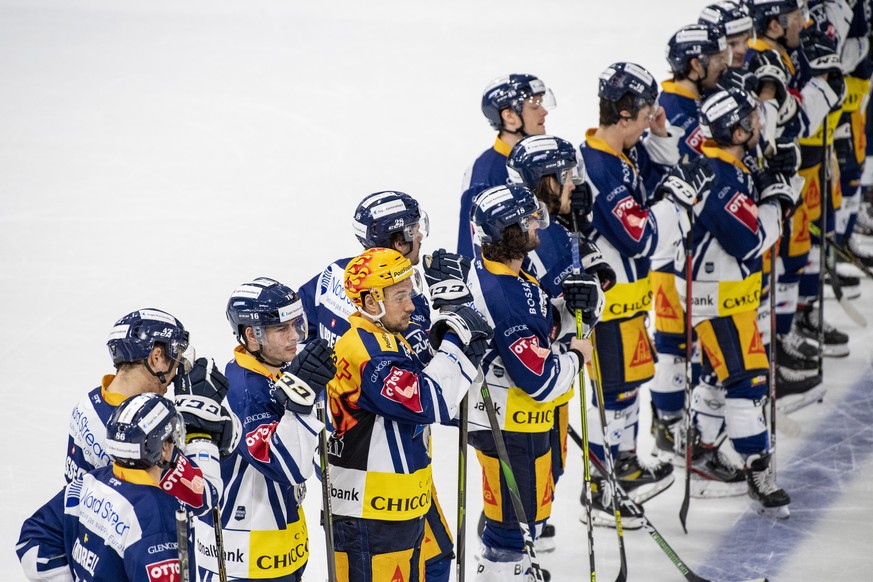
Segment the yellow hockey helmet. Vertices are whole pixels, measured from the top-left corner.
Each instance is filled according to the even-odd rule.
[[[365,293],[369,293],[381,305],[384,298],[383,289],[412,277],[414,273],[413,267],[409,259],[396,250],[377,247],[367,250],[351,260],[345,268],[344,277],[344,286],[346,294],[358,309],[363,312],[363,298]],[[384,305],[382,305],[382,313],[372,318],[378,320],[384,313]]]

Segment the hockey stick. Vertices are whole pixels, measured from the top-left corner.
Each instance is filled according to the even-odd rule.
[[[776,271],[777,251],[780,245],[780,239],[778,238],[770,250],[770,266],[768,280],[769,324],[770,329],[769,340],[770,347],[768,372],[770,408],[770,450],[773,460],[772,464],[774,479],[776,475],[776,445],[777,435],[776,431],[777,425],[776,396],[776,353],[775,348],[777,340],[776,333]]]
[[[592,485],[589,459],[587,405],[587,389],[585,379],[585,362],[581,361],[579,371],[579,387],[581,418],[581,429],[584,436],[582,440],[583,460],[583,483],[585,498],[586,523],[590,573],[592,581],[596,579],[596,569],[595,564],[593,522],[591,510],[592,506]],[[579,273],[581,269],[581,264],[579,248],[580,236],[574,213],[572,217],[574,232],[570,234],[573,273]],[[577,309],[575,313],[576,325],[576,335],[579,340],[588,335],[584,333],[584,323],[582,319],[582,311]]]
[[[692,469],[693,424],[691,419],[692,379],[693,336],[692,313],[693,243],[692,237],[694,220],[693,207],[687,210],[689,226],[684,242],[686,263],[685,268],[686,290],[685,307],[685,340],[686,344],[685,375],[685,401],[684,405],[686,474],[683,500],[680,508],[679,517],[684,533],[688,533],[686,524],[690,503],[690,484]]]
[[[331,491],[328,455],[328,445],[325,404],[324,400],[319,400],[316,404],[317,419],[326,426],[319,432],[319,452],[321,476],[323,513],[322,523],[325,535],[326,556],[329,582],[337,582],[337,576],[333,530]]]
[[[482,395],[492,434],[497,451],[502,473],[506,482],[513,508],[516,514],[526,551],[530,560],[531,573],[535,582],[544,582],[543,574],[536,556],[533,534],[525,513],[518,485],[511,467],[508,453],[498,421],[493,401],[491,397],[487,382],[483,380],[480,391]],[[479,374],[483,376],[481,368]]]
[[[464,582],[465,578],[466,501],[467,495],[467,451],[468,429],[467,423],[468,411],[468,397],[465,395],[460,404],[459,410],[458,473],[457,523],[456,562],[456,582]]]
[[[215,506],[212,511],[213,523],[215,535],[217,560],[219,580],[221,582],[227,582],[227,575],[223,539],[221,516],[221,512],[219,506]]]
[[[180,582],[189,582],[189,567],[188,532],[189,528],[187,511],[181,508],[176,510],[175,514],[176,520],[177,548],[178,557],[180,572]]]
[[[873,279],[873,270],[860,261],[850,253],[847,252],[834,241],[830,238],[825,238],[827,243],[836,254],[862,271],[863,274],[869,278]],[[811,233],[821,239],[820,231],[817,226],[810,222],[809,228]]]
[[[616,475],[607,425],[604,395],[601,383],[601,374],[598,353],[595,348],[592,352],[593,367],[592,384],[594,385],[602,431],[604,456],[606,468],[605,474],[613,490],[620,486]],[[620,570],[616,578],[617,582],[627,580],[627,562],[620,511],[620,504],[614,495],[612,502],[615,519],[620,561]]]
[[[866,317],[857,310],[851,302],[845,297],[835,268],[828,263],[824,265],[824,269],[830,276],[830,283],[839,304],[846,314],[857,324],[862,327],[867,327],[868,323]],[[818,237],[820,241],[825,241],[829,250],[834,251],[838,254],[843,250],[829,237],[822,237],[821,232],[815,224],[810,223],[810,233]]]
[[[830,149],[828,145],[828,116],[826,115],[822,123],[822,129],[823,137],[822,142],[823,156],[819,170],[820,180],[820,187],[821,227],[819,239],[819,264],[818,297],[819,310],[818,325],[819,354],[818,363],[818,376],[823,379],[824,348],[825,344],[824,311],[824,273],[826,266],[826,256],[827,216],[830,192],[830,176],[829,172],[830,158]]]
[[[709,580],[698,575],[683,561],[664,538],[642,510],[619,485],[615,492],[615,496],[619,498],[621,505],[638,514],[642,521],[642,527],[655,541],[659,547],[667,556],[673,564],[689,582],[710,582]],[[581,449],[582,439],[572,426],[568,426],[568,435]],[[594,455],[590,455],[590,460],[601,472],[605,469],[599,459]],[[745,581],[748,582],[768,582],[766,577]]]

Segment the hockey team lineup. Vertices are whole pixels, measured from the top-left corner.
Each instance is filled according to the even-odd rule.
[[[223,581],[228,580],[434,581],[523,582],[570,579],[801,580],[793,554],[813,547],[821,513],[868,494],[854,472],[867,470],[873,444],[868,319],[873,315],[861,296],[873,278],[873,153],[866,124],[873,71],[873,3],[862,0],[721,0],[668,16],[673,33],[663,39],[668,74],[628,59],[601,62],[590,129],[575,135],[553,135],[549,122],[564,93],[529,61],[491,80],[482,78],[478,123],[493,130],[486,150],[455,170],[463,187],[438,199],[384,179],[334,205],[330,236],[356,237],[357,246],[307,244],[308,272],[271,267],[276,224],[239,212],[238,223],[259,222],[260,234],[233,233],[242,254],[263,255],[256,273],[231,260],[217,266],[240,275],[210,312],[234,341],[233,352],[202,350],[199,327],[183,325],[195,290],[176,286],[178,296],[130,293],[145,298],[102,321],[110,360],[89,371],[92,385],[63,419],[69,428],[64,464],[45,471],[66,483],[41,499],[20,495],[15,550],[27,580]],[[854,561],[828,567],[832,579],[860,579]],[[154,247],[144,264],[181,260]],[[846,533],[844,549],[862,556],[864,543]],[[292,218],[303,232],[315,222],[305,209]],[[218,279],[213,266],[200,264],[204,283]],[[200,238],[206,220],[179,240]],[[172,214],[172,206],[156,205],[150,212]],[[309,116],[288,117],[311,129]],[[346,139],[329,126],[330,142]]]

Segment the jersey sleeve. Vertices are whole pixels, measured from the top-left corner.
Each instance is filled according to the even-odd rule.
[[[64,506],[64,490],[62,490],[24,522],[21,529],[16,551],[26,578],[31,581],[52,582],[72,581],[73,577],[68,565],[64,544],[63,526]]]
[[[446,423],[454,417],[460,402],[476,377],[476,370],[463,354],[453,334],[447,334],[431,361],[423,370],[419,370],[414,361],[401,351],[395,352],[383,351],[372,355],[362,371],[361,394],[358,405],[364,409],[394,421],[421,424]]]
[[[545,402],[553,400],[566,393],[572,388],[574,379],[578,376],[580,361],[574,353],[557,354],[551,350],[548,338],[541,333],[533,323],[520,318],[503,317],[495,323],[493,344],[515,385],[535,400]]]
[[[204,515],[218,505],[223,487],[221,477],[217,446],[210,442],[197,440],[184,446],[185,454],[177,454],[172,468],[164,471],[160,481],[161,489],[175,497],[197,516]]]
[[[242,422],[242,437],[237,450],[247,462],[269,479],[287,485],[296,485],[304,482],[313,472],[312,458],[318,441],[318,435],[323,426],[313,414],[303,415],[287,411],[269,398],[270,381],[265,377],[253,374],[246,374],[248,386],[244,396],[230,404]]]

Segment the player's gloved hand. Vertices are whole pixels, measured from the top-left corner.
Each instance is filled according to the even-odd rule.
[[[438,349],[447,333],[453,333],[461,343],[463,352],[474,366],[478,367],[484,355],[486,349],[493,335],[493,330],[483,316],[471,307],[464,305],[459,306],[448,306],[442,309],[432,320],[430,331],[430,340],[435,349]]]
[[[801,37],[801,49],[808,63],[810,76],[822,78],[830,87],[836,97],[835,101],[829,103],[832,112],[837,110],[841,105],[846,95],[846,85],[841,66],[841,62],[835,41],[822,31],[813,26],[803,30]]]
[[[221,457],[225,458],[235,449],[240,437],[240,428],[239,421],[222,403],[229,388],[228,380],[215,366],[214,362],[203,358],[197,358],[189,374],[185,375],[177,375],[175,382],[175,403],[185,422],[188,442],[198,438],[205,438],[212,441],[218,446]]]
[[[715,176],[706,157],[699,157],[692,161],[681,163],[671,169],[662,179],[655,191],[662,191],[666,197],[685,210],[690,210],[697,201],[708,193],[714,182]]]
[[[460,305],[472,302],[473,298],[467,287],[466,282],[471,265],[470,258],[455,253],[451,253],[443,249],[439,249],[424,257],[424,275],[429,287],[432,306],[436,309],[449,305]]]
[[[791,186],[790,182],[783,175],[767,171],[763,171],[758,179],[759,199],[759,205],[768,202],[776,203],[779,205],[783,219],[788,219],[794,212],[797,207],[800,196],[800,192]]]
[[[288,410],[300,414],[310,414],[317,399],[325,390],[328,382],[333,379],[336,369],[332,350],[325,339],[318,338],[308,342],[303,349],[286,367],[283,374],[275,383],[271,391],[271,396],[276,403]]]
[[[588,183],[583,183],[575,186],[570,198],[571,205],[571,209],[569,213],[556,215],[557,222],[566,228],[571,231],[579,231],[587,229],[590,226],[592,218],[593,200],[591,189]]]
[[[770,157],[766,158],[766,165],[769,170],[789,176],[794,175],[798,170],[800,162],[800,148],[793,138],[780,137],[776,139],[774,152]]]
[[[583,323],[589,326],[595,325],[601,316],[604,304],[604,296],[599,283],[596,278],[589,274],[581,273],[570,273],[562,280],[561,285],[564,295],[565,305],[570,312],[575,314],[577,310],[581,310]]]
[[[727,67],[721,74],[717,83],[718,88],[723,90],[734,89],[738,89],[757,96],[756,92],[759,84],[759,80],[755,73],[749,71],[742,67]]]
[[[614,286],[617,280],[616,274],[613,268],[607,263],[598,247],[593,243],[589,241],[580,239],[579,246],[582,267],[585,272],[598,278],[602,291],[606,292]]]
[[[748,70],[755,75],[757,81],[754,92],[760,96],[767,83],[775,89],[775,97],[777,104],[781,107],[789,95],[787,85],[788,73],[785,65],[776,51],[767,50],[754,53],[749,63]]]

